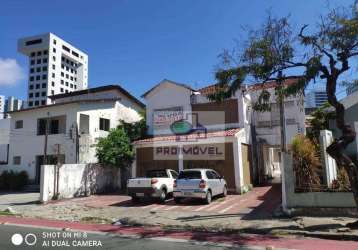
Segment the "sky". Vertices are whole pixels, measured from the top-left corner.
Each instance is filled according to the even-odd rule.
[[[297,24],[314,24],[320,15],[326,11],[327,0],[170,0],[108,0],[104,1],[84,0],[50,0],[1,0],[0,15],[0,95],[13,96],[26,99],[28,64],[27,58],[17,52],[17,40],[22,37],[49,32],[52,32],[89,55],[89,86],[93,87],[111,84],[119,84],[137,97],[141,95],[164,78],[191,85],[194,89],[214,83],[214,72],[220,61],[218,55],[225,49],[233,48],[237,40],[244,39],[243,26],[258,28],[265,18],[268,10],[278,16],[290,14],[293,22]],[[331,6],[352,4],[353,0],[329,0]]]

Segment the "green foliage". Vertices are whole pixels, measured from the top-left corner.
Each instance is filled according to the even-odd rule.
[[[23,189],[28,182],[28,175],[26,171],[17,172],[11,171],[3,171],[1,175],[0,176],[0,190],[13,191],[18,191]]]
[[[310,140],[312,140],[317,146],[319,143],[320,130],[324,130],[329,129],[329,120],[331,120],[335,119],[335,112],[330,109],[332,106],[327,103],[326,104],[311,113],[312,118],[310,121],[310,127],[307,131],[307,135]]]
[[[130,123],[123,121],[125,120],[120,120],[120,126],[119,124],[118,128],[123,128],[123,129],[129,138],[131,142],[135,141],[145,137],[147,132],[147,128],[146,121],[144,118],[139,121],[134,123]]]
[[[321,168],[321,164],[316,147],[312,141],[306,137],[302,135],[297,135],[293,140],[291,146],[292,151],[293,155],[293,166],[296,178],[296,187],[299,188],[308,189],[311,191],[315,186],[320,185],[320,177],[319,179]]]
[[[117,129],[112,129],[109,133],[107,137],[103,138],[99,138],[96,149],[96,155],[100,163],[111,166],[121,168],[125,168],[129,166],[132,162],[134,158],[134,153],[132,145],[129,137],[126,132],[123,128],[115,128]]]
[[[214,94],[208,95],[209,100],[222,101],[234,95],[237,89],[239,89],[246,76],[247,73],[245,68],[231,68],[226,70],[222,69],[217,71],[215,75],[218,84],[217,85],[217,90]]]

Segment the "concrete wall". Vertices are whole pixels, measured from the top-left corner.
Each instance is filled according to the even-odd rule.
[[[58,179],[55,179],[55,165],[45,165],[41,166],[40,198],[40,202],[46,202],[52,199],[57,181],[58,183],[59,198],[70,198],[82,196],[87,196],[91,194],[103,193],[109,191],[117,190],[121,188],[120,177],[120,171],[121,170],[102,166],[95,164],[64,164],[59,169]]]
[[[12,119],[0,119],[0,163],[3,163],[7,161],[8,153],[8,146],[10,138],[10,120]]]
[[[299,193],[295,193],[295,179],[293,169],[293,164],[292,156],[288,154],[284,154],[282,165],[284,167],[281,169],[282,175],[282,206],[285,211],[289,213],[290,209],[299,208],[356,208],[352,192],[315,192]]]

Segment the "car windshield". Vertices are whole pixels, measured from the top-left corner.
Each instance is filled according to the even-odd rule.
[[[178,177],[178,179],[201,179],[201,172],[199,171],[181,171]]]
[[[146,177],[153,178],[157,177],[158,178],[167,178],[168,176],[166,170],[151,170],[153,171],[149,171],[146,173]]]

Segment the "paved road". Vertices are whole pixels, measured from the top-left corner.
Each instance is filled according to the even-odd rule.
[[[250,250],[255,250],[262,249],[264,248],[252,247],[231,247],[223,245],[215,245],[201,244],[168,240],[138,239],[114,236],[95,234],[87,234],[82,232],[62,231],[49,229],[45,229],[4,225],[0,225],[0,250],[37,249],[66,249],[70,250],[75,249],[88,249],[139,250],[137,249],[146,250],[180,250],[184,249],[193,250],[229,250],[233,249]],[[92,241],[93,246],[83,247],[77,244],[83,242],[82,244],[88,244]],[[26,239],[29,244],[33,244],[35,234],[36,242],[33,246],[28,246],[25,242],[26,235],[28,235]],[[15,242],[20,243],[22,237],[24,242],[17,246],[12,243],[12,237]],[[21,237],[13,237],[14,234],[20,234]],[[48,242],[50,246],[43,245]],[[72,246],[76,243],[78,247]],[[53,247],[52,244],[56,244]]]

